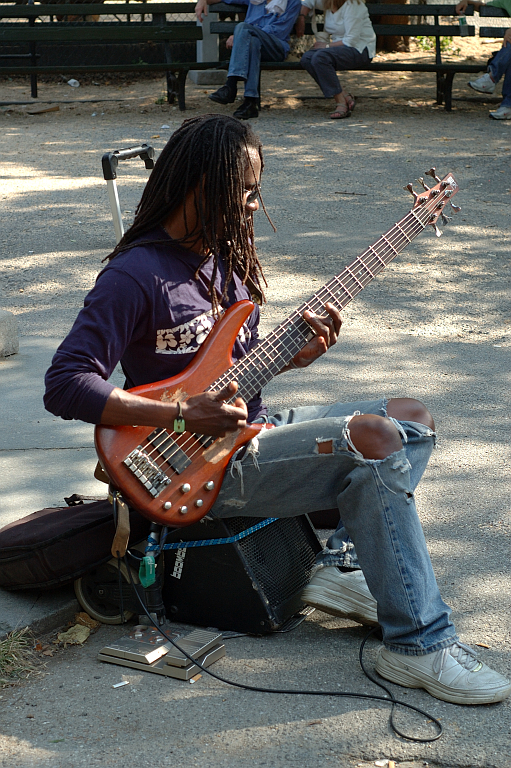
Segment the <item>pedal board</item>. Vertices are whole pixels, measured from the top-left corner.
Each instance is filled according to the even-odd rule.
[[[106,646],[98,653],[98,660],[187,681],[201,671],[197,664],[191,661],[165,638],[156,628],[137,624],[130,633],[122,637],[117,641]],[[197,629],[186,635],[182,636],[164,625],[163,630],[188,654],[202,666],[208,667],[226,654],[222,634]]]

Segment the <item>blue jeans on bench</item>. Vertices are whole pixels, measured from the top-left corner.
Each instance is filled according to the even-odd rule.
[[[488,67],[492,78],[496,84],[504,75],[504,80],[502,88],[502,94],[503,98],[501,106],[507,107],[511,107],[511,44],[507,43],[494,57]]]
[[[371,61],[366,47],[361,54],[356,48],[343,45],[307,51],[303,54],[300,61],[301,66],[312,76],[322,90],[324,96],[329,99],[342,92],[342,87],[337,76],[336,71],[355,69],[360,66],[367,66]]]
[[[351,417],[358,412],[387,417],[386,400],[379,400],[318,406],[308,406],[282,411],[268,419],[276,428],[262,431],[257,439],[251,442],[241,459],[234,455],[227,471],[218,497],[210,513],[213,517],[291,517],[322,509],[339,507],[341,522],[318,557],[318,567],[336,566],[359,567],[363,570],[368,586],[378,605],[378,616],[385,645],[392,650],[409,655],[422,655],[450,646],[457,638],[450,616],[451,611],[441,598],[430,560],[423,531],[416,510],[413,492],[425,469],[435,442],[435,434],[426,426],[413,422],[394,422],[400,432],[404,447],[382,460],[366,460],[351,443],[349,425]]]
[[[259,89],[260,61],[277,62],[284,61],[287,55],[283,44],[276,36],[272,35],[253,25],[242,22],[237,24],[234,33],[234,42],[227,76],[237,76],[245,81],[245,97],[259,98]]]

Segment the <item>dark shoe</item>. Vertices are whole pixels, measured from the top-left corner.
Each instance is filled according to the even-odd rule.
[[[226,85],[224,85],[215,92],[209,94],[209,99],[213,100],[213,101],[224,105],[229,104],[234,102],[236,98],[236,91],[234,91]]]
[[[258,117],[259,111],[257,106],[256,99],[246,98],[242,104],[233,114],[234,117],[243,120],[253,119]]]

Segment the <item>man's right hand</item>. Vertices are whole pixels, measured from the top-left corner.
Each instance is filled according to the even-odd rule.
[[[464,13],[468,5],[468,0],[461,0],[456,6],[456,12],[458,15]]]
[[[203,16],[208,16],[208,5],[207,0],[198,0],[198,1],[195,7],[195,13],[199,22],[203,22]]]
[[[205,392],[191,396],[181,402],[181,410],[187,432],[195,433],[218,437],[245,427],[247,422],[248,411],[245,403],[241,397],[236,397],[231,405],[225,402],[234,398],[238,389],[237,383],[232,382],[218,392]],[[140,396],[115,387],[107,399],[101,418],[101,424],[110,425],[133,425],[157,427],[173,430],[174,421],[178,415],[177,403]]]
[[[235,382],[231,382],[222,390],[215,392],[206,392],[192,396],[181,402],[182,412],[187,432],[220,437],[230,432],[234,432],[246,426],[248,413],[246,405],[241,397],[237,397],[232,405],[225,403],[236,394],[238,386]]]

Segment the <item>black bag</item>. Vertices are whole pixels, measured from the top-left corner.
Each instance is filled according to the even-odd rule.
[[[73,581],[95,567],[111,559],[111,548],[115,530],[112,506],[107,499],[83,504],[84,497],[74,495],[66,500],[70,506],[59,508],[48,508],[35,512],[0,529],[0,587],[11,590],[22,589],[45,589],[59,586]],[[130,510],[130,543],[135,543],[147,537],[151,523],[134,510]]]

